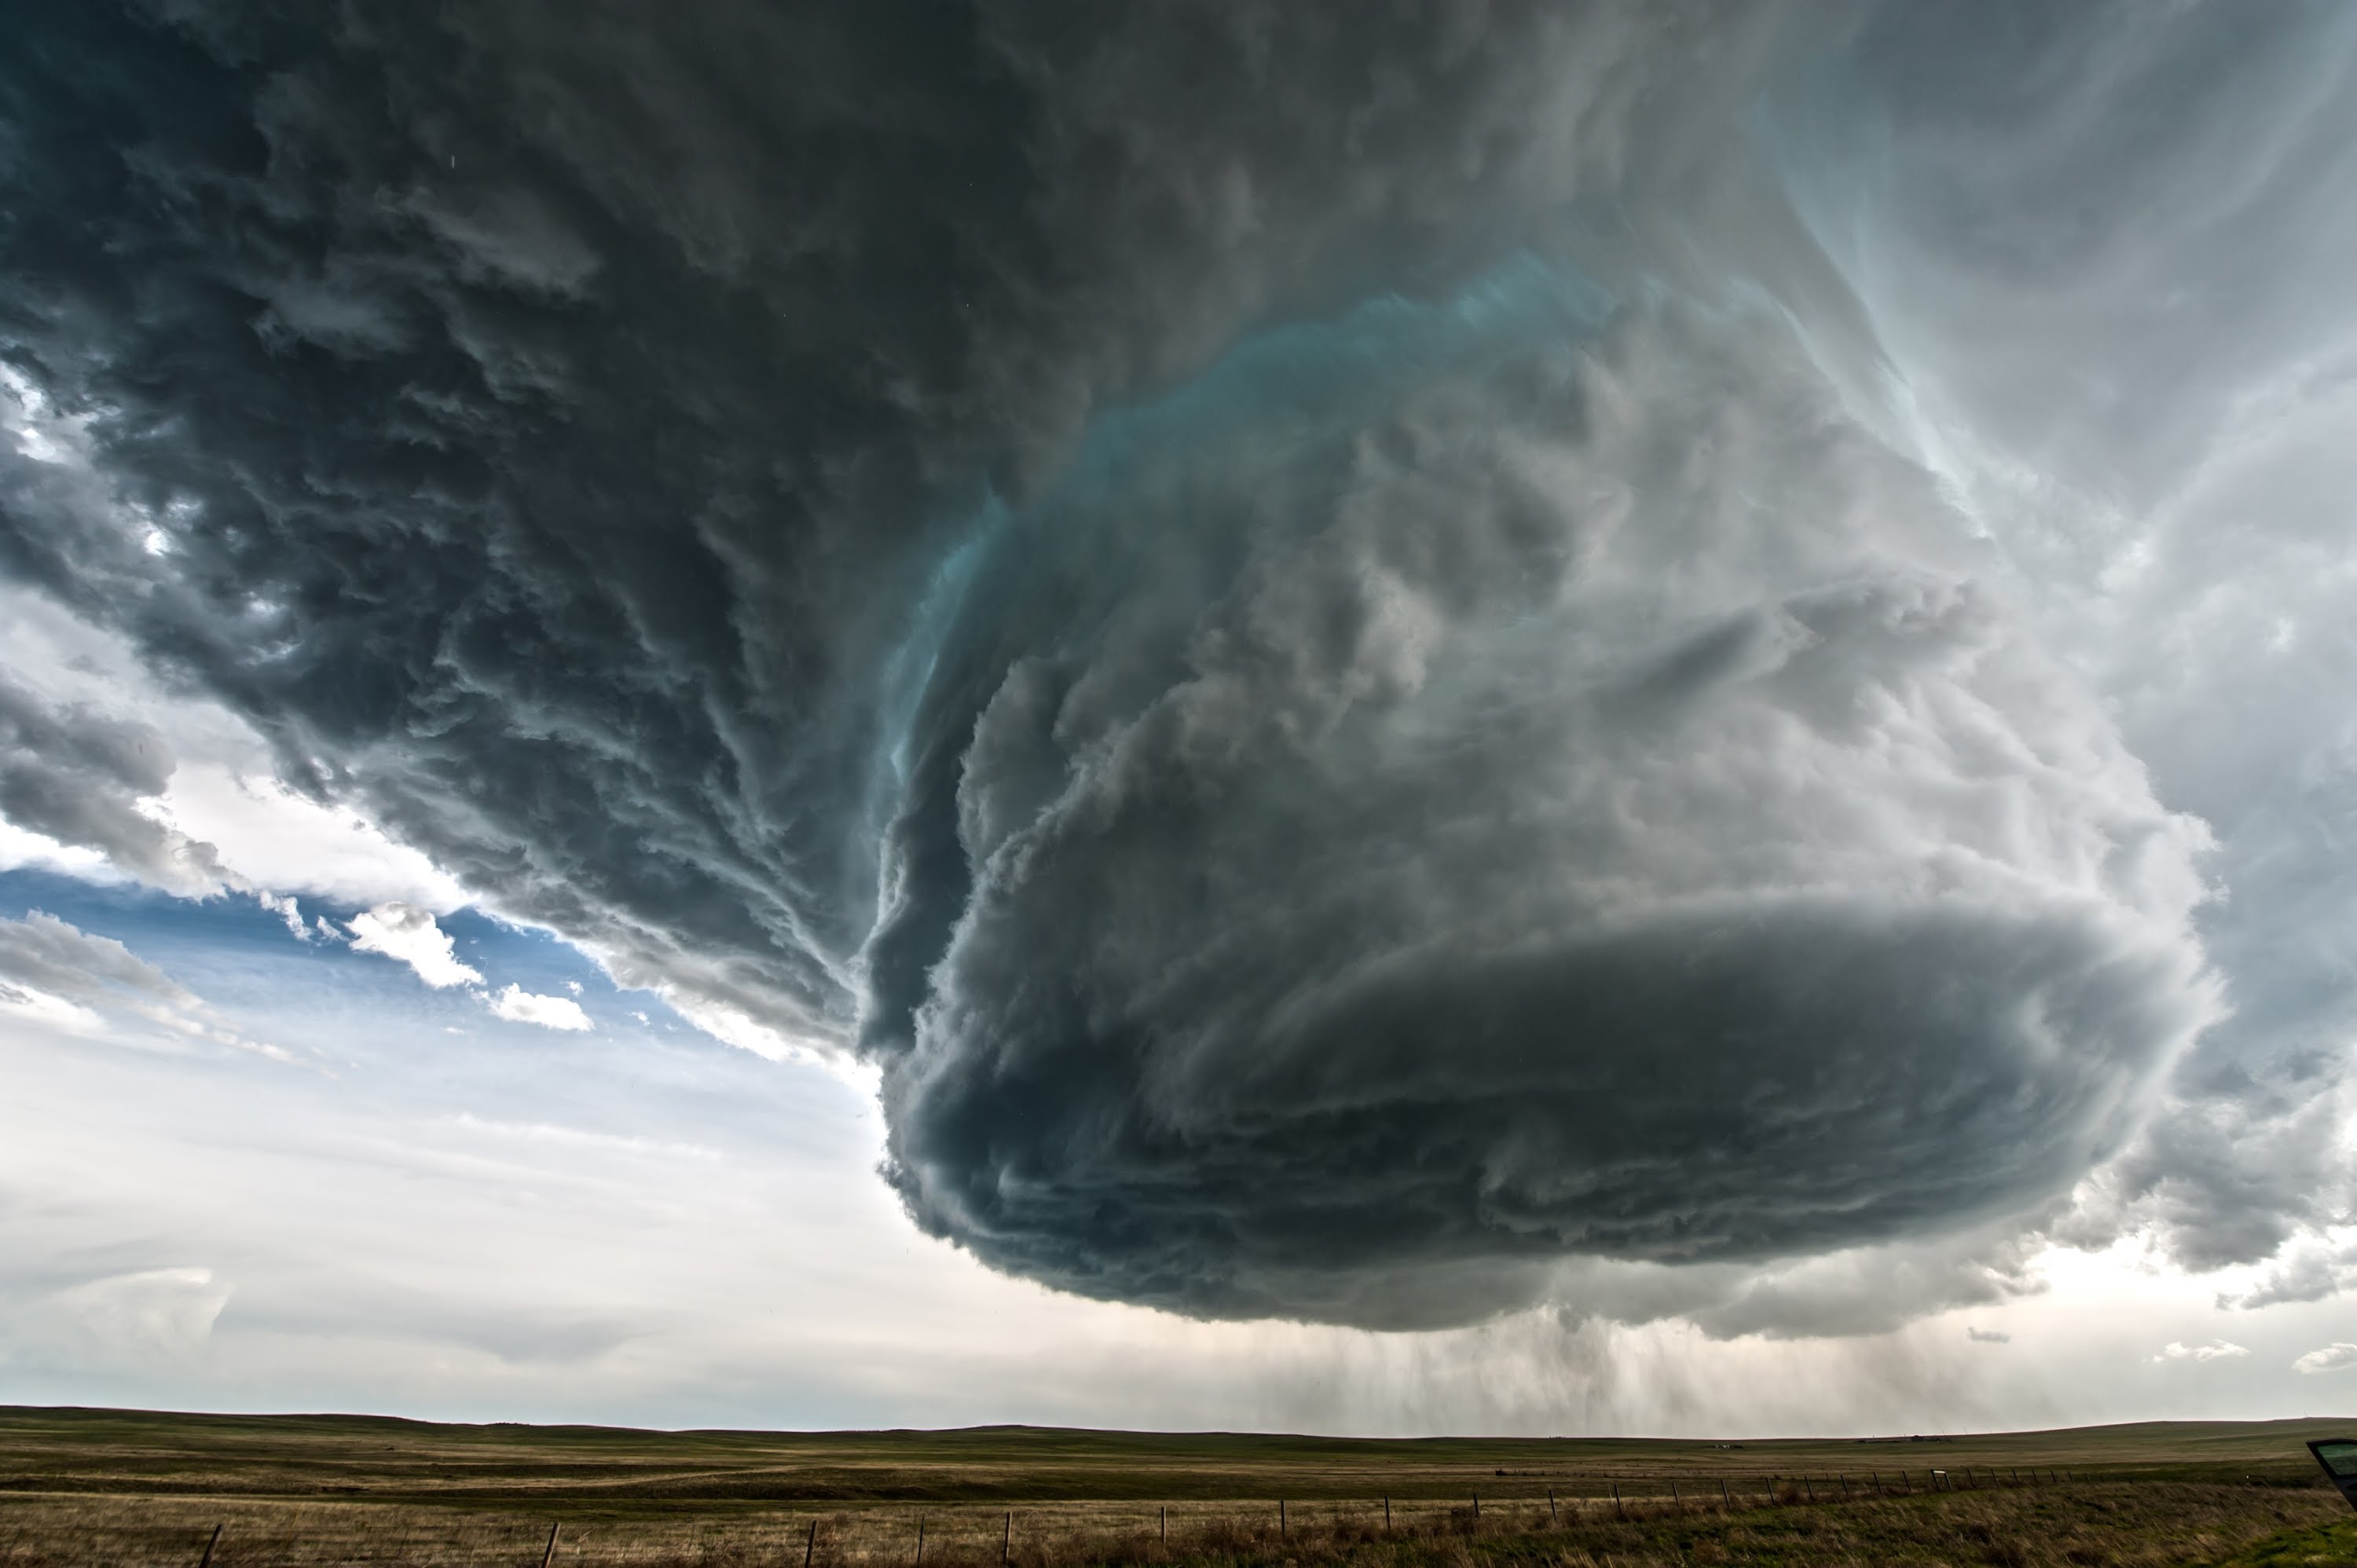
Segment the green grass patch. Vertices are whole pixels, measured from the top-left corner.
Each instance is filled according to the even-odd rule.
[[[2324,1565],[2357,1564],[2357,1515],[2271,1536],[2221,1563],[2218,1568],[2320,1568]]]

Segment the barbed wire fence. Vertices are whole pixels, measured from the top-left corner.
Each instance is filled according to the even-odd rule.
[[[1492,1491],[1486,1502],[1479,1487],[1469,1487],[1462,1500],[1427,1495],[1306,1499],[1279,1496],[1259,1505],[1223,1499],[1169,1504],[1075,1499],[1014,1509],[974,1504],[919,1506],[907,1512],[877,1505],[818,1512],[780,1522],[772,1562],[806,1568],[968,1568],[995,1560],[1003,1568],[1063,1568],[1077,1561],[1136,1559],[1141,1545],[1180,1555],[1251,1551],[1272,1543],[1340,1546],[1390,1537],[1474,1536],[1570,1530],[1608,1518],[1616,1521],[1929,1497],[1959,1492],[2078,1485],[2079,1477],[2063,1467],[1968,1465],[1789,1474],[1763,1471],[1558,1476],[1544,1491]],[[564,1520],[551,1521],[540,1552],[540,1568],[603,1554],[586,1552],[594,1530],[578,1529],[568,1541]],[[232,1564],[240,1554],[224,1521],[212,1525],[194,1568],[213,1568],[217,1553]],[[2114,1485],[2136,1478],[2119,1474],[2101,1478]]]

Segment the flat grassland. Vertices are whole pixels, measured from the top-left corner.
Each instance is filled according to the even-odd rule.
[[[466,1426],[346,1416],[259,1417],[0,1407],[0,1566],[198,1563],[219,1525],[213,1568],[279,1563],[539,1564],[554,1530],[556,1563],[798,1564],[817,1568],[1071,1568],[1081,1564],[1511,1568],[1598,1564],[1985,1563],[2093,1568],[2190,1563],[2357,1563],[2357,1520],[2314,1471],[2304,1440],[2357,1430],[2357,1421],[2161,1423],[1955,1437],[1753,1441],[1423,1439],[1390,1441],[1237,1434],[1153,1434],[1020,1428],[839,1434],[663,1433],[587,1427]]]

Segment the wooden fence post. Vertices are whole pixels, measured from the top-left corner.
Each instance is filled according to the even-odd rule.
[[[1625,1511],[1622,1505],[1617,1479],[1611,1482],[1611,1494],[1615,1505],[1616,1518],[1625,1520]]]
[[[1167,1544],[1168,1539],[1168,1505],[1163,1505],[1160,1511],[1160,1540],[1162,1543]]]
[[[1814,1500],[1813,1485],[1808,1476],[1804,1473],[1803,1479],[1804,1490],[1809,1502],[1813,1504]]]
[[[1285,1500],[1281,1498],[1279,1506],[1280,1517],[1280,1535],[1282,1539],[1287,1532],[1287,1528]]]
[[[1006,1513],[1003,1529],[1002,1548],[1002,1566],[1007,1563],[1011,1548],[1011,1509]]]
[[[1674,1505],[1679,1505],[1682,1501],[1675,1478],[1672,1478],[1669,1483],[1673,1497]]]
[[[1383,1498],[1383,1529],[1387,1534],[1391,1531],[1392,1526],[1391,1506],[1389,1498],[1386,1494]]]
[[[209,1568],[211,1560],[224,1528],[223,1523],[217,1522],[201,1556],[199,1568]]]
[[[918,1521],[915,1549],[914,1563],[915,1568],[921,1568],[922,1553],[925,1531],[925,1517],[921,1512]]]
[[[1732,1509],[1731,1494],[1728,1489],[1727,1482],[1723,1477],[1721,1481],[1723,1502],[1727,1509]]]
[[[548,1568],[553,1560],[558,1539],[560,1524],[553,1523],[544,1552],[542,1568]]]
[[[818,1522],[815,1516],[811,1522],[806,1541],[805,1560],[803,1568],[811,1568],[813,1559],[814,1552],[815,1537]]]
[[[1548,1492],[1551,1522],[1559,1523],[1559,1510],[1556,1500],[1555,1490],[1551,1487]]]

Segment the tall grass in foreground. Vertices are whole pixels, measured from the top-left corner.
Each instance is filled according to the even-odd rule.
[[[807,1554],[813,1568],[998,1568],[1003,1551],[1010,1568],[1633,1568],[1642,1565],[1991,1564],[2006,1568],[2146,1568],[2234,1561],[2273,1568],[2357,1561],[2357,1533],[2336,1524],[2346,1506],[2326,1489],[2157,1481],[1957,1492],[1793,1505],[1590,1501],[1552,1521],[1519,1509],[1511,1519],[1474,1518],[1470,1508],[1426,1511],[1385,1531],[1374,1510],[1321,1506],[1315,1520],[1293,1514],[1280,1535],[1274,1510],[1174,1512],[1167,1542],[1155,1508],[1060,1505],[1017,1509],[1012,1531],[1002,1510],[956,1509],[927,1513],[920,1566],[913,1513],[899,1509],[813,1512],[760,1509],[606,1514],[586,1509],[564,1519],[554,1563],[661,1568],[798,1568]],[[48,1495],[0,1502],[0,1568],[98,1568],[98,1564],[196,1564],[214,1521],[226,1525],[213,1568],[352,1563],[537,1568],[547,1541],[548,1517],[398,1505]]]

